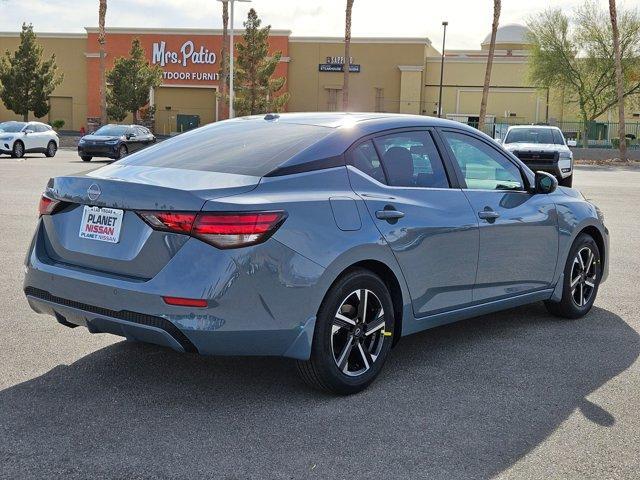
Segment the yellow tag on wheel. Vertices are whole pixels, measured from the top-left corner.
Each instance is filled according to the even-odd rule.
[[[382,331],[383,336],[388,337],[392,336],[392,332],[383,331],[383,333]]]

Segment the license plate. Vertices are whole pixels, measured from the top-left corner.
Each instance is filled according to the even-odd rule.
[[[122,224],[123,210],[108,208],[104,208],[89,206],[84,206],[83,214],[79,233],[79,237],[89,239],[113,243],[118,243]]]

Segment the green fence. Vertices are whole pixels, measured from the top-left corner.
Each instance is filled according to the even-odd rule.
[[[618,122],[588,122],[587,134],[588,144],[588,148],[618,148]],[[549,124],[560,128],[568,142],[576,141],[576,146],[583,147],[583,122],[579,121],[562,121]],[[491,123],[485,124],[483,131],[494,138],[503,140],[506,134],[508,127],[514,125],[526,125],[532,123],[525,123],[517,119],[496,119],[496,123]],[[628,147],[631,149],[640,149],[640,122],[625,122],[625,129]],[[477,128],[477,124],[470,123],[470,125]]]

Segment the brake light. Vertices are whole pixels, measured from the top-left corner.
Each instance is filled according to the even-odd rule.
[[[42,194],[39,203],[38,208],[38,212],[40,216],[45,215],[49,215],[53,213],[58,205],[61,203],[59,200],[52,199]]]
[[[193,237],[198,238],[220,249],[237,248],[265,242],[278,228],[286,218],[286,211],[269,211],[267,212],[203,212],[199,213],[179,212],[139,212],[140,217],[153,228],[159,230],[187,234]]]

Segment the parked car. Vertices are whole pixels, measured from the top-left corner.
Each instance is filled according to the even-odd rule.
[[[562,186],[572,187],[573,177],[573,155],[559,127],[535,125],[535,126],[510,126],[503,142],[504,147],[520,159],[531,169],[545,171],[554,175]]]
[[[95,132],[91,134],[83,136],[79,141],[78,146],[78,153],[82,160],[87,162],[92,160],[93,157],[104,157],[114,159],[120,159],[129,154],[147,147],[156,142],[156,138],[146,127],[138,125],[119,125],[109,124],[101,127]]]
[[[43,153],[47,157],[54,157],[57,151],[59,144],[59,140],[58,136],[51,126],[40,122],[29,122],[9,121],[0,123],[0,153],[8,154],[15,158],[21,158],[27,153]]]
[[[599,210],[576,190],[560,187],[551,174],[533,171],[485,135],[459,122],[409,115],[332,113],[267,115],[219,122],[188,132],[89,173],[51,179],[40,201],[40,219],[26,262],[25,293],[32,308],[69,327],[86,326],[91,333],[106,332],[183,351],[225,355],[273,355],[295,358],[302,377],[314,386],[344,395],[360,391],[375,379],[399,338],[434,326],[542,300],[552,314],[579,319],[589,311],[608,272],[609,236]]]

